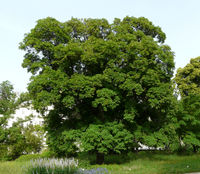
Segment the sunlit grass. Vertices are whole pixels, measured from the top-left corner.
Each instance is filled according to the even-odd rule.
[[[124,163],[120,164],[109,164],[101,165],[101,167],[106,168],[112,173],[115,174],[167,174],[182,174],[190,172],[200,172],[200,155],[191,155],[183,156],[166,154],[142,153],[144,152],[137,154],[131,154],[130,159]],[[93,165],[89,167],[99,167],[99,165]]]
[[[0,174],[23,174],[22,170],[23,168],[22,166],[26,163],[12,161],[10,162],[0,162]]]
[[[99,168],[103,168],[107,169],[110,173],[115,174],[180,174],[194,172],[200,172],[200,155],[187,155],[189,156],[183,155],[181,156],[173,154],[147,153],[141,152],[143,153],[133,154],[135,153],[130,154],[128,159],[126,159],[123,157],[117,156],[113,156],[107,157],[106,162],[108,164],[100,165],[89,165],[85,166],[88,170],[90,169]],[[22,171],[23,166],[25,166],[26,162],[19,162],[13,161],[15,162],[0,162],[0,174],[23,174]],[[113,160],[111,159],[115,159],[115,162],[110,161],[108,160]],[[120,159],[122,159],[124,158],[124,162]],[[84,166],[79,167],[84,168]]]

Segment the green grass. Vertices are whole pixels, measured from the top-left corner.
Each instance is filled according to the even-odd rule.
[[[0,174],[23,174],[22,170],[23,166],[25,163],[24,161],[24,163],[20,162],[11,161],[9,162],[0,162]]]
[[[99,167],[106,168],[113,174],[168,174],[181,174],[191,172],[200,172],[200,156],[199,154],[195,155],[181,155],[181,156],[173,154],[148,153],[142,152],[141,153],[135,154],[129,154],[129,156],[117,156],[111,155],[113,156],[106,157],[105,162],[108,164],[100,165],[89,165],[89,162],[84,162],[88,169],[89,168],[95,168]],[[12,162],[1,162],[0,165],[0,174],[22,174],[22,166],[26,163],[24,162],[20,162],[14,161]],[[90,157],[91,162],[95,158],[91,156],[85,160],[87,161]],[[82,158],[82,166],[83,168],[84,163]]]
[[[111,173],[116,174],[169,174],[181,174],[191,172],[200,172],[200,154],[192,155],[183,155],[169,154],[163,153],[157,152],[159,153],[153,152],[149,153],[145,152],[141,152],[137,154],[132,153],[125,157],[126,156],[110,156],[105,159],[106,164],[100,166],[98,165],[93,165],[89,166],[89,168],[93,168],[100,167],[107,168]],[[115,163],[111,163],[112,159],[114,159]],[[89,157],[93,160],[90,161],[94,162],[92,157]],[[126,162],[122,163],[122,161],[123,160]]]

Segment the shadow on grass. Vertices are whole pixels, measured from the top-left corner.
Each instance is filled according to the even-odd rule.
[[[183,161],[189,158],[193,158],[192,157],[200,159],[200,155],[194,154],[183,154],[185,153],[179,154],[174,154],[164,151],[141,151],[137,153],[131,152],[130,152],[126,154],[118,154],[106,155],[105,158],[104,164],[123,164],[131,162],[138,160],[149,161],[160,161],[167,162],[167,161],[173,165],[174,162]],[[96,164],[96,157],[94,154],[81,153],[78,157],[80,164],[83,164],[83,166],[87,166]]]

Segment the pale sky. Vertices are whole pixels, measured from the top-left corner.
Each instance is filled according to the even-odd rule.
[[[183,67],[193,58],[200,56],[200,0],[100,0],[25,0],[0,0],[1,3],[0,8],[0,83],[5,80],[9,80],[13,84],[16,91],[21,92],[26,91],[27,84],[30,76],[21,66],[23,59],[24,52],[18,49],[19,43],[23,40],[24,34],[29,32],[36,24],[36,20],[51,16],[62,22],[69,20],[71,17],[82,18],[105,18],[112,22],[114,18],[123,18],[126,16],[130,16],[139,17],[143,16],[149,19],[156,26],[160,26],[167,36],[166,44],[168,44],[175,53],[175,58],[176,68]]]

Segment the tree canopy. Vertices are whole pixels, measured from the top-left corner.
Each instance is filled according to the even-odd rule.
[[[3,127],[8,124],[7,123],[8,118],[12,117],[11,116],[15,111],[17,105],[16,104],[16,93],[14,91],[12,84],[8,81],[2,81],[4,82],[0,83],[0,115],[2,115],[5,117],[0,117],[1,119],[0,123],[1,127]]]
[[[44,116],[48,133],[48,143],[49,147],[59,154],[72,154],[78,150],[76,145],[77,141],[85,151],[95,152],[99,158],[99,163],[103,162],[103,154],[125,152],[138,146],[138,142],[154,145],[152,139],[156,141],[159,136],[153,133],[158,130],[167,136],[168,123],[173,113],[173,91],[171,81],[173,75],[174,65],[174,55],[169,46],[164,44],[166,37],[160,27],[155,26],[147,19],[143,17],[138,18],[132,17],[126,17],[122,20],[116,19],[111,24],[105,19],[79,19],[73,18],[66,22],[60,22],[53,18],[47,18],[38,20],[37,24],[30,32],[26,34],[19,47],[25,51],[24,60],[22,66],[32,73],[31,80],[28,87],[34,107],[43,114],[47,112],[50,105],[52,109]],[[145,141],[143,136],[149,136],[151,141]],[[161,145],[165,146],[165,141],[162,141]]]
[[[190,94],[200,94],[200,57],[198,57],[190,60],[190,64],[189,62],[184,68],[179,68],[177,71],[177,75],[176,73],[175,79],[174,79],[177,85],[177,87],[182,97],[187,96]]]
[[[174,81],[177,87],[178,92],[181,96],[179,103],[180,109],[179,107],[179,112],[177,116],[179,125],[179,128],[177,129],[177,133],[179,137],[184,145],[184,149],[188,150],[189,149],[193,149],[194,153],[195,151],[196,153],[200,146],[200,128],[199,130],[200,122],[199,117],[200,95],[200,57],[198,57],[190,60],[190,64],[189,62],[185,67],[177,69],[177,73],[174,79]]]
[[[197,152],[200,146],[200,117],[199,119],[200,111],[199,109],[200,105],[200,95],[198,94],[191,94],[189,95],[181,98],[179,106],[180,106],[179,113],[177,114],[178,122],[179,125],[177,131],[179,138],[182,142],[183,146],[182,148],[185,150],[189,150],[191,149],[194,151],[192,152]]]
[[[41,133],[43,134],[41,126],[37,125],[34,125],[30,124],[26,126],[22,124],[28,120],[24,119],[20,119],[13,121],[13,124],[11,125],[8,124],[11,119],[15,113],[16,110],[21,102],[24,101],[24,98],[18,98],[12,84],[8,81],[3,81],[0,85],[0,160],[8,160],[15,159],[21,155],[35,152],[35,153],[40,151],[42,147],[42,141],[43,137]]]
[[[13,87],[9,81],[5,81],[1,83],[0,84],[0,150],[0,158],[5,155],[2,154],[5,153],[6,146],[5,142],[6,143],[8,135],[8,131],[6,128],[7,124],[8,126],[8,121],[11,117],[11,116],[14,112],[16,108],[15,102],[16,96],[15,92],[13,91]]]

